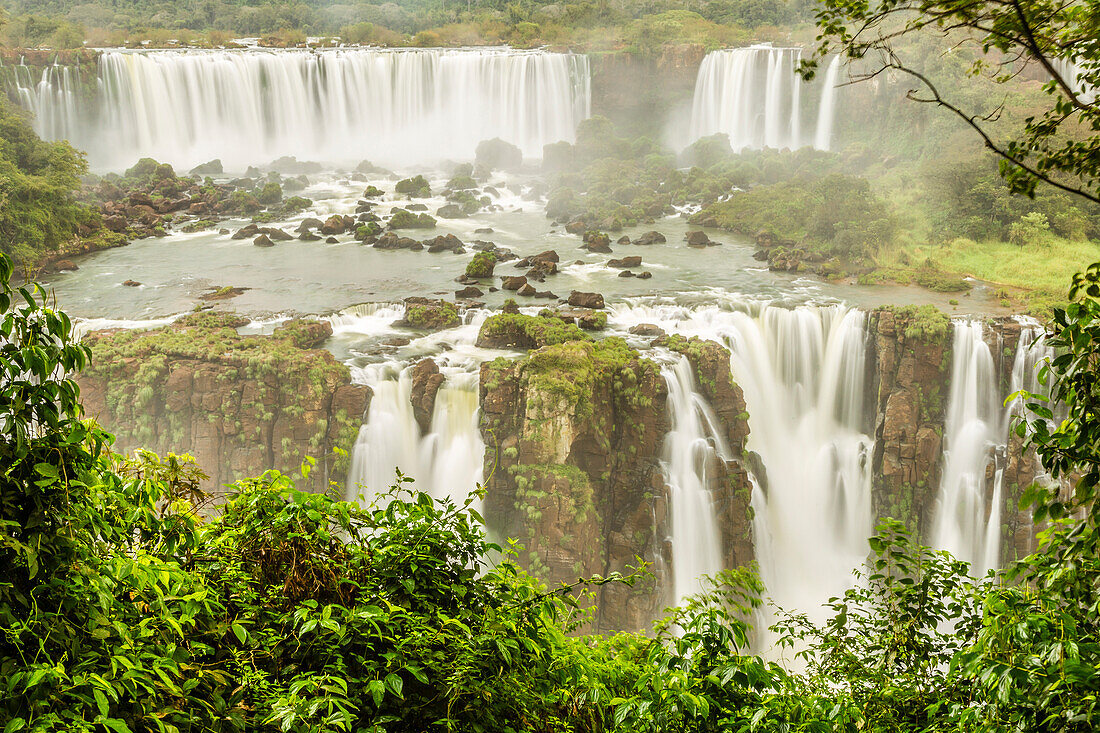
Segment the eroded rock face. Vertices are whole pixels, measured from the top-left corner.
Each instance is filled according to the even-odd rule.
[[[519,539],[526,549],[519,556],[526,567],[550,584],[575,581],[579,577],[625,570],[637,556],[652,560],[662,556],[666,509],[664,481],[658,459],[667,428],[667,390],[656,365],[640,356],[616,338],[600,342],[574,341],[543,347],[519,362],[502,359],[481,366],[481,430],[486,443],[486,518],[493,533]],[[611,583],[598,589],[596,627],[602,630],[643,628],[657,615],[664,602],[660,563],[654,567],[657,578],[640,582],[633,588]]]
[[[433,415],[437,392],[445,380],[444,375],[440,373],[439,367],[433,359],[427,358],[417,363],[413,368],[412,375],[411,395],[413,414],[421,430],[421,434],[426,435],[431,432],[431,420]]]
[[[749,435],[748,414],[742,389],[733,380],[730,368],[730,351],[718,343],[693,337],[689,339],[674,336],[661,339],[659,343],[686,356],[691,364],[696,387],[707,401],[724,431],[724,438],[733,458],[725,462],[716,456],[708,470],[709,490],[716,501],[722,538],[723,558],[727,568],[748,566],[755,558],[752,531],[752,512],[750,507],[752,484],[749,476],[745,446]]]
[[[345,480],[350,452],[370,399],[370,387],[351,384],[348,369],[325,350],[298,347],[297,343],[316,344],[317,330],[329,327],[320,323],[294,327],[271,336],[237,336],[232,315],[212,312],[191,315],[170,326],[152,331],[103,332],[86,337],[95,359],[78,377],[86,412],[117,436],[116,449],[126,451],[142,447],[161,453],[191,453],[210,477],[203,488],[216,492],[227,483],[274,468],[297,478],[298,487],[319,491],[327,489],[329,480]],[[318,460],[308,480],[300,479],[300,468],[307,456]],[[349,452],[346,456],[334,455],[336,447]]]
[[[951,327],[945,315],[931,325],[920,323],[920,315],[917,311],[885,308],[869,313],[869,327],[872,337],[874,378],[870,382],[869,404],[875,407],[873,474],[874,511],[877,518],[890,516],[904,521],[922,537],[928,536],[934,516],[934,507],[940,484],[945,403],[948,398],[951,363]]]

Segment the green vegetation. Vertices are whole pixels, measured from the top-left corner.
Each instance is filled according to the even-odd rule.
[[[388,223],[389,229],[420,228],[434,228],[436,225],[436,221],[433,217],[426,213],[415,213],[402,208],[395,208],[391,213],[391,217]]]
[[[431,191],[429,183],[423,175],[418,175],[408,179],[402,179],[396,185],[394,190],[398,193],[405,194],[411,197],[427,197],[431,196]]]
[[[496,260],[495,254],[485,251],[476,253],[466,267],[465,272],[466,277],[471,278],[489,278],[493,276]]]
[[[553,316],[533,316],[503,313],[492,315],[483,322],[477,340],[477,345],[492,348],[503,348],[508,347],[530,349],[572,341],[584,341],[590,339],[589,335],[575,325]]]
[[[13,107],[4,96],[0,94],[0,251],[18,262],[35,263],[48,253],[61,252],[76,248],[79,229],[98,229],[98,216],[76,200],[75,194],[80,184],[80,176],[86,172],[86,164],[82,156],[64,142],[52,143],[44,142],[34,133],[25,114]],[[111,232],[99,232],[95,235],[112,243],[115,238]]]
[[[908,339],[923,339],[933,341],[945,342],[952,331],[951,318],[933,305],[886,306],[881,309],[894,313],[897,325]]]
[[[435,330],[454,327],[461,324],[461,318],[454,303],[441,300],[411,299],[406,303],[405,320],[412,328]]]
[[[720,227],[751,236],[762,232],[777,241],[797,244],[812,252],[859,261],[893,243],[897,227],[896,219],[885,202],[875,196],[866,180],[838,173],[814,180],[796,180],[756,187],[705,208],[691,219],[696,224],[713,218]]]

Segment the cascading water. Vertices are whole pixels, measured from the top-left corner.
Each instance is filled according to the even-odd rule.
[[[867,338],[864,313],[839,306],[820,308],[802,307],[791,310],[766,306],[757,318],[738,313],[736,330],[728,336],[734,375],[744,392],[749,416],[749,448],[759,456],[764,470],[758,473],[752,501],[757,554],[770,597],[782,608],[803,610],[813,618],[821,612],[821,604],[852,584],[852,571],[864,561],[872,525],[871,480],[873,439],[869,434],[864,408]]]
[[[286,156],[353,164],[365,158],[391,166],[472,157],[479,141],[499,137],[520,147],[526,156],[540,156],[544,144],[573,138],[576,125],[589,114],[589,68],[585,55],[499,49],[417,50],[343,49],[320,51],[209,51],[105,52],[100,56],[98,91],[84,109],[66,67],[49,67],[37,83],[26,72],[16,75],[19,100],[36,114],[38,133],[53,139],[68,139],[89,153],[93,165],[119,167],[145,155],[186,167],[218,157],[232,170]]]
[[[803,51],[797,48],[780,48],[764,44],[742,48],[713,51],[705,57],[698,73],[694,94],[688,142],[719,133],[727,134],[735,151],[765,147],[794,149],[808,145],[824,150],[829,148],[835,111],[836,81],[839,70],[839,57],[834,58],[825,74],[817,116],[817,124],[812,138],[804,138],[802,128],[802,79],[796,72]]]
[[[353,451],[348,483],[350,498],[366,500],[393,484],[395,468],[414,479],[414,486],[438,498],[448,497],[460,504],[482,479],[484,447],[478,427],[478,394],[477,373],[451,373],[437,392],[429,433],[422,435],[414,415],[411,401],[412,383],[410,369],[392,362],[356,370],[358,379],[372,387],[373,395],[366,420],[361,429]]]
[[[822,95],[818,114],[814,144],[815,149],[826,151],[830,150],[832,139],[833,124],[835,116],[835,107],[837,95],[837,80],[840,68],[840,56],[835,56],[828,66],[823,82]]]
[[[979,575],[999,566],[1003,466],[998,464],[998,457],[1004,455],[1011,407],[1005,408],[997,388],[997,377],[993,355],[983,336],[983,327],[981,321],[956,321],[954,325],[953,362],[944,437],[944,464],[932,542],[935,547],[947,550],[960,559],[970,563],[972,574]]]
[[[669,391],[668,400],[671,428],[665,439],[662,464],[669,491],[669,510],[671,518],[673,601],[677,602],[701,590],[700,579],[706,575],[714,575],[723,569],[721,543],[713,499],[708,487],[708,468],[717,458],[728,459],[729,453],[706,403],[696,390],[691,365],[686,357],[681,357],[676,363],[661,370]]]
[[[815,615],[826,600],[852,584],[852,571],[865,560],[872,526],[871,477],[873,440],[864,407],[867,337],[864,313],[841,306],[785,308],[739,301],[732,311],[714,306],[690,307],[670,305],[616,307],[611,320],[620,327],[653,322],[668,331],[720,341],[730,347],[732,375],[743,391],[747,405],[750,435],[747,448],[756,454],[753,535],[762,576],[771,597],[779,606]],[[705,547],[717,541],[713,518],[692,528]],[[681,479],[681,485],[706,486],[705,476],[698,474],[690,481]],[[693,562],[692,558],[678,560],[674,538],[672,562]],[[670,381],[670,400],[676,398]],[[687,409],[672,404],[677,413]]]

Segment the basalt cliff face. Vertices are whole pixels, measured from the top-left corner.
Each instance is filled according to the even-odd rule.
[[[169,326],[151,331],[99,332],[86,338],[92,350],[92,365],[78,377],[86,413],[117,436],[116,450],[127,451],[140,447],[162,453],[190,453],[210,477],[203,488],[216,492],[234,480],[257,475],[272,467],[297,478],[302,489],[325,490],[331,480],[343,485],[350,451],[370,398],[369,387],[351,384],[348,369],[319,346],[331,332],[326,323],[292,323],[270,336],[239,336],[234,328],[242,322],[224,314],[195,314]],[[301,477],[301,466],[306,457],[317,459],[317,466],[304,481]]]
[[[655,577],[632,588],[612,584],[599,588],[597,629],[640,628],[657,615],[662,601],[663,529],[666,511],[659,458],[662,441],[667,430],[666,388],[656,365],[614,338],[602,342],[576,341],[547,346],[516,362],[500,359],[481,367],[481,429],[486,445],[486,515],[491,533],[518,540],[524,548],[519,557],[525,566],[548,583],[571,582],[579,578],[625,571],[638,557],[654,563]]]

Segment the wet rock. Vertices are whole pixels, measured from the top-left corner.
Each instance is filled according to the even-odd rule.
[[[534,296],[535,298],[540,299],[550,299],[557,300],[558,296],[551,291],[537,291]]]
[[[566,232],[572,234],[583,234],[587,228],[587,226],[582,220],[573,220],[566,224]]]
[[[688,246],[695,247],[705,247],[710,245],[711,241],[708,235],[701,230],[689,231],[685,236]]]
[[[455,327],[462,323],[455,304],[442,300],[436,300],[420,297],[409,297],[404,300],[405,306],[405,318],[401,324],[409,327],[427,330],[438,330]]]
[[[61,259],[53,262],[53,268],[57,271],[75,271],[79,269],[77,265],[71,259]]]
[[[612,259],[607,262],[608,266],[614,268],[632,268],[641,266],[642,258],[639,256],[628,256],[620,259]]]
[[[348,216],[334,215],[325,220],[321,227],[321,234],[325,236],[331,236],[336,234],[340,234],[355,228],[355,222],[353,218]]]
[[[628,235],[624,235],[615,242],[620,245],[628,245],[632,243]]]
[[[631,278],[636,277],[635,273],[628,270],[624,270],[618,273],[618,278]]]
[[[339,243],[339,240],[335,237],[331,236],[327,238],[326,237],[325,242],[329,244],[334,244]]]
[[[598,309],[603,309],[605,305],[602,294],[590,292],[572,291],[568,299],[568,304],[575,307]]]
[[[408,204],[405,208],[409,211],[422,212],[429,210],[425,204],[419,203]]]
[[[411,378],[411,400],[414,417],[423,435],[429,434],[437,394],[445,379],[434,359],[426,358],[417,363],[413,368]]]
[[[129,279],[122,282],[122,285],[129,287],[139,287],[143,283]]]
[[[527,278],[524,276],[503,276],[501,285],[502,289],[507,290],[515,291],[527,284]]]
[[[491,227],[481,227],[474,230],[474,233],[479,234],[490,234],[495,232]]]
[[[324,222],[319,219],[311,217],[306,217],[300,224],[297,230],[299,233],[307,231],[311,229],[319,229],[324,226]]]
[[[201,300],[208,301],[215,301],[226,300],[240,295],[251,288],[226,286],[219,288],[211,288],[210,291],[199,296]]]
[[[219,175],[223,173],[223,165],[221,159],[214,159],[196,166],[190,170],[190,174],[203,176],[212,175]]]
[[[474,286],[468,286],[468,287],[455,291],[455,295],[456,299],[469,299],[482,297],[485,292]]]
[[[499,138],[495,138],[480,142],[477,146],[475,152],[475,165],[490,170],[516,170],[522,166],[523,159],[522,152],[518,147]]]
[[[603,232],[587,232],[584,236],[583,241],[583,245],[589,252],[604,253],[611,253],[610,240],[609,236]]]
[[[307,230],[300,233],[298,239],[302,241],[317,241],[321,239],[320,236],[310,231]]]
[[[665,335],[665,331],[657,325],[648,323],[642,323],[634,326],[629,329],[629,333],[639,336],[648,337],[657,337]]]
[[[643,246],[661,243],[665,243],[666,239],[664,235],[656,231],[649,231],[639,236],[634,242],[635,245],[643,245]]]
[[[440,218],[451,219],[460,219],[467,218],[466,212],[458,204],[446,204],[438,209],[436,212],[436,216]]]
[[[255,224],[248,224],[238,230],[232,235],[232,239],[239,240],[255,237],[259,232],[259,227]]]
[[[536,295],[536,290],[530,283],[524,282],[517,290],[517,295],[526,296],[528,297]]]
[[[271,239],[267,234],[261,234],[253,240],[253,245],[261,247],[273,247],[274,243]]]
[[[644,271],[637,273],[638,279],[648,279],[652,278],[652,273],[648,271]]]

